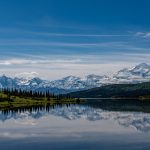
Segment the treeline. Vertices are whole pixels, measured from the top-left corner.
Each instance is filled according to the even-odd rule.
[[[13,97],[28,98],[37,99],[35,100],[40,99],[46,98],[47,100],[54,99],[58,100],[65,99],[70,99],[70,96],[68,95],[61,95],[63,94],[56,95],[53,93],[52,93],[49,91],[48,90],[44,92],[40,91],[25,90],[19,89],[1,89],[1,96],[0,98],[3,99],[11,99]]]

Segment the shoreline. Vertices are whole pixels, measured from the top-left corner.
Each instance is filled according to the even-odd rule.
[[[75,99],[71,98],[73,99],[64,99],[58,100],[54,99],[48,100],[40,99],[42,100],[27,99],[19,98],[21,99],[17,99],[12,101],[11,100],[3,101],[0,102],[0,110],[5,109],[17,108],[21,107],[36,106],[45,105],[49,104],[47,105],[62,104],[75,104],[83,102],[85,102],[85,100]]]

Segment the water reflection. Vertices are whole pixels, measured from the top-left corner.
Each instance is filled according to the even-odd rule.
[[[60,117],[67,120],[71,121],[76,120],[86,120],[91,122],[104,121],[110,121],[124,127],[129,128],[142,132],[149,132],[150,130],[150,115],[149,113],[137,112],[133,112],[127,111],[127,112],[104,110],[102,108],[96,107],[91,106],[93,105],[86,104],[82,105],[76,104],[72,105],[68,105],[42,106],[30,107],[13,109],[11,110],[6,110],[0,111],[0,120],[4,125],[8,121],[13,119],[14,120],[20,120],[20,123],[25,124],[36,125],[36,121],[42,118],[48,118],[49,116],[53,116],[56,118]]]

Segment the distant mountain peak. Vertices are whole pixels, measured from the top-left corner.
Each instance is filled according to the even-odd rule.
[[[38,77],[38,73],[34,72],[22,72],[24,73],[20,73],[16,74],[14,79],[17,85],[22,86],[36,85],[41,82],[34,79],[36,79],[36,78],[40,80]]]
[[[142,63],[136,66],[132,69],[130,69],[134,72],[138,72],[142,74],[145,73],[150,72],[150,65],[149,65],[145,63]]]
[[[150,81],[150,65],[149,65],[145,63],[141,63],[130,69],[126,68],[119,71],[115,74],[114,74],[113,78],[118,80],[115,81],[118,83],[132,83],[145,82]]]
[[[76,79],[80,79],[80,77],[74,76],[70,76],[72,75],[65,77],[64,76],[63,80],[69,80],[70,81]]]
[[[25,79],[30,80],[36,77],[38,77],[38,73],[34,72],[21,72],[23,73],[19,73],[15,75],[15,78],[20,78],[18,79],[22,78]]]
[[[135,69],[136,67],[141,68],[149,68],[150,66],[150,65],[149,65],[146,63],[141,63],[137,65],[136,64]]]

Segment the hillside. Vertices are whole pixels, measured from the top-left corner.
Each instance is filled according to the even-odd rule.
[[[140,99],[146,98],[150,98],[150,82],[145,82],[147,83],[130,84],[116,84],[103,86],[96,88],[91,89],[77,92],[73,92],[69,94],[71,97],[88,98],[142,98]]]

